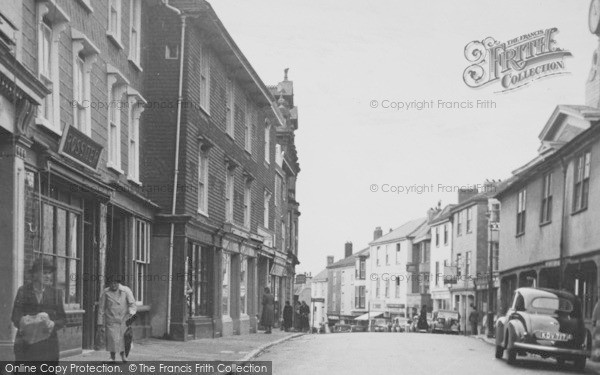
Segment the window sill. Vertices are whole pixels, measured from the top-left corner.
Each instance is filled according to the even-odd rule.
[[[54,126],[46,119],[41,117],[37,117],[35,120],[36,125],[39,125],[44,127],[51,131],[59,136],[62,136],[62,131],[58,129]]]
[[[142,186],[142,184],[139,180],[138,178],[135,178],[128,176],[127,179],[130,183],[134,184],[140,187]]]
[[[197,214],[198,214],[207,218],[209,217],[208,213],[203,211],[199,209],[197,210]]]
[[[547,226],[548,225],[552,223],[552,220],[547,220],[549,221],[542,222],[538,225],[541,227]]]
[[[515,236],[515,238],[517,238],[521,237],[525,235],[525,232],[520,232],[522,233],[517,233]]]
[[[108,39],[118,48],[122,50],[124,48],[120,41],[119,40],[118,36],[109,31],[108,30],[106,34]]]
[[[85,10],[88,14],[93,13],[94,10],[92,6],[91,5],[90,0],[78,0],[78,2]]]
[[[581,213],[585,211],[587,211],[588,206],[587,208],[587,206],[583,208],[581,208],[570,213],[572,214],[569,215],[574,216]]]
[[[202,113],[210,118],[211,117],[210,112],[206,107],[207,106],[201,105],[198,106]]]
[[[107,163],[107,168],[112,171],[118,174],[124,174],[124,171],[120,168],[110,163]]]
[[[226,131],[226,135],[232,140],[235,141],[234,135],[230,134],[230,132],[228,131]]]
[[[143,69],[138,61],[133,60],[133,59],[130,58],[128,59],[129,63],[133,65],[137,71],[141,72],[139,73],[143,72]]]

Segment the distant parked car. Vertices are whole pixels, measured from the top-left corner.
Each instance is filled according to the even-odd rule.
[[[409,329],[410,325],[410,321],[406,318],[400,317],[398,317],[393,319],[393,331],[396,332],[407,332]]]
[[[374,320],[372,328],[374,332],[388,332],[388,324],[387,320],[382,318],[379,318]]]
[[[351,324],[351,332],[365,332],[368,330],[368,326],[366,325],[357,324],[353,324],[352,326]]]
[[[337,333],[350,332],[352,331],[352,326],[349,324],[343,324],[337,323],[339,324],[335,324],[333,328],[333,333]]]
[[[444,333],[459,334],[460,331],[459,314],[458,312],[449,310],[438,310],[433,313],[433,319],[430,327],[432,333]]]
[[[505,350],[508,357],[508,363],[513,364],[516,360],[517,355],[524,356],[529,353],[538,355],[544,358],[554,357],[560,365],[566,361],[573,361],[576,369],[584,372],[587,358],[591,355],[592,334],[586,329],[580,300],[570,292],[536,288],[520,288],[515,291],[512,304],[507,313],[496,322],[496,346],[495,357],[501,359]]]

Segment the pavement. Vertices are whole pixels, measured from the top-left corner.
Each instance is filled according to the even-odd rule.
[[[233,336],[211,339],[201,339],[186,341],[173,341],[151,338],[134,342],[128,358],[129,362],[147,361],[249,361],[272,346],[303,335],[304,333],[290,333],[274,329],[272,334],[265,334],[263,330],[255,334]],[[97,351],[89,350],[79,355],[63,358],[66,361],[106,361],[110,359],[109,353],[103,350]],[[117,353],[117,360],[121,359]]]

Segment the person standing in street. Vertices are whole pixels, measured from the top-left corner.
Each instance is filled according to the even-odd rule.
[[[19,288],[14,302],[11,320],[14,326],[18,329],[14,344],[14,353],[16,362],[31,361],[42,361],[49,364],[58,363],[59,359],[59,344],[57,331],[64,326],[65,320],[64,301],[62,291],[53,287],[53,275],[56,267],[47,259],[40,258],[35,260],[30,271],[31,277],[31,282],[27,283]]]
[[[283,311],[284,329],[287,333],[291,327],[292,329],[292,324],[293,310],[292,306],[291,306],[289,301],[286,301]]]
[[[478,335],[478,326],[479,314],[475,306],[476,305],[471,304],[471,306],[472,310],[469,315],[469,320],[471,327],[471,334],[474,335]]]
[[[121,284],[121,278],[113,276],[108,279],[108,287],[104,289],[99,299],[98,320],[98,329],[105,332],[106,349],[110,352],[111,361],[115,361],[115,355],[117,351],[120,354],[122,361],[126,363],[125,346],[125,332],[127,328],[127,321],[136,314],[136,301],[130,288]]]
[[[262,298],[262,308],[261,325],[265,327],[265,334],[271,334],[274,317],[274,296],[270,293],[270,289],[265,286],[264,291]]]
[[[305,301],[302,301],[300,308],[301,319],[302,323],[302,331],[306,333],[309,329],[309,319],[310,309],[308,305],[307,305]]]

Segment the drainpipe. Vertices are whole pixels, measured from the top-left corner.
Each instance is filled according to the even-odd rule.
[[[177,115],[175,149],[174,174],[171,216],[175,216],[176,212],[177,186],[178,182],[179,164],[180,131],[181,125],[181,108],[182,98],[183,74],[184,54],[185,50],[184,46],[185,38],[186,19],[180,10],[170,5],[167,0],[162,0],[165,7],[171,10],[181,18],[180,60],[178,90]],[[168,277],[167,318],[167,325],[166,329],[167,336],[170,336],[171,312],[172,282],[172,277]],[[168,268],[170,276],[172,273],[172,269],[174,245],[174,240],[175,222],[171,221],[170,229],[169,248],[169,255]]]
[[[559,289],[563,289],[565,287],[564,282],[564,255],[565,253],[564,236],[566,229],[566,220],[565,218],[567,202],[566,200],[567,180],[567,164],[564,158],[561,158],[560,160],[563,177],[562,207],[561,226],[559,246]]]

